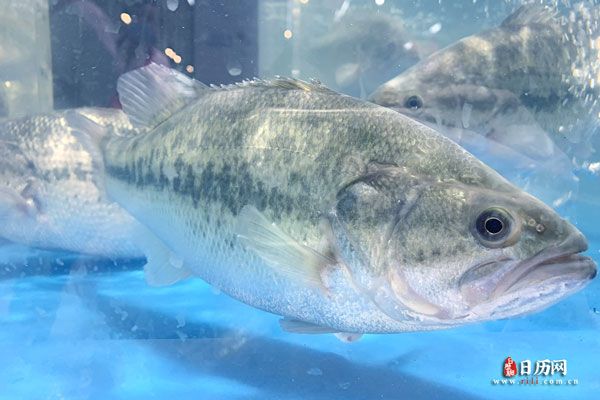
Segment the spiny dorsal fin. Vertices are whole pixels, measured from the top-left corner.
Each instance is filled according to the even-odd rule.
[[[219,90],[233,90],[246,87],[261,88],[273,88],[287,90],[297,90],[309,92],[316,92],[340,95],[339,93],[323,85],[318,80],[305,81],[293,78],[280,77],[278,76],[273,79],[267,80],[259,79],[248,80],[228,85],[211,85],[211,88]]]
[[[119,78],[117,85],[117,90],[119,94],[119,98],[125,112],[129,117],[134,126],[140,128],[150,128],[156,126],[184,107],[199,96],[207,87],[207,86],[173,69],[154,63],[126,73]]]
[[[523,5],[505,19],[500,26],[505,27],[517,27],[532,24],[547,24],[556,23],[556,17],[557,13],[555,9],[539,4],[529,4],[527,5]]]
[[[321,272],[326,266],[335,263],[331,258],[315,250],[296,241],[271,222],[253,206],[245,205],[240,212],[236,231],[238,237],[245,247],[253,251],[271,267],[283,275],[298,282],[315,287],[324,287],[321,276]]]

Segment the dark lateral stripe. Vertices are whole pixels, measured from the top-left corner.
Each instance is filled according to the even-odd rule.
[[[160,175],[156,175],[148,168],[144,168],[142,159],[127,167],[107,166],[107,173],[113,177],[135,187],[139,190],[150,187],[161,190],[170,190],[182,196],[192,200],[194,208],[198,208],[200,204],[215,203],[220,203],[235,216],[244,205],[249,204],[253,205],[262,211],[267,208],[273,212],[273,216],[278,219],[285,213],[291,213],[295,206],[309,201],[308,193],[298,190],[298,196],[294,197],[276,187],[268,188],[263,181],[255,179],[249,172],[249,165],[243,162],[239,163],[234,171],[230,164],[225,164],[219,169],[210,161],[199,173],[194,173],[194,168],[178,158],[175,163],[175,169],[178,176],[171,180],[166,177],[161,162]]]

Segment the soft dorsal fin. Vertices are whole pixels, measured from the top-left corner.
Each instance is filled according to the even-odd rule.
[[[159,124],[184,107],[199,96],[202,91],[207,90],[207,86],[177,71],[155,63],[151,63],[143,67],[126,73],[119,78],[117,85],[117,89],[123,110],[129,117],[132,124],[139,128],[151,128]]]
[[[237,234],[241,242],[260,257],[271,267],[283,275],[310,286],[324,288],[321,273],[326,266],[334,264],[334,259],[298,242],[272,223],[253,206],[247,205],[242,208],[238,217]]]
[[[505,19],[500,26],[505,27],[517,27],[532,24],[548,24],[556,22],[556,10],[540,4],[529,4],[527,5],[523,5]]]

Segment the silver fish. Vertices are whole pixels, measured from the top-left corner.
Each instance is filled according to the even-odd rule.
[[[446,328],[467,323],[519,315],[543,308],[584,287],[596,273],[594,261],[579,254],[588,246],[583,234],[544,204],[517,188],[448,139],[429,128],[387,108],[336,93],[320,85],[296,80],[253,81],[225,87],[207,87],[165,67],[152,64],[121,76],[118,85],[121,103],[134,124],[151,129],[145,134],[97,141],[103,149],[107,188],[109,195],[157,235],[183,263],[174,263],[156,256],[146,267],[149,282],[158,285],[194,274],[231,296],[253,306],[285,317],[281,325],[288,331],[309,333],[334,332],[340,333],[393,332]]]
[[[29,117],[0,121],[0,237],[11,242],[42,249],[62,250],[114,258],[143,257],[143,242],[137,242],[145,235],[146,229],[117,204],[108,200],[100,176],[94,171],[103,169],[93,163],[101,157],[94,157],[80,141],[78,131],[85,131],[90,127],[102,126],[114,134],[134,130],[126,116],[121,110],[82,108]]]
[[[585,141],[592,135],[597,124],[597,92],[593,82],[597,77],[592,68],[599,63],[593,57],[595,51],[588,49],[575,38],[579,36],[570,29],[575,24],[561,21],[554,10],[540,5],[527,5],[520,8],[504,20],[500,26],[465,38],[435,53],[381,86],[369,97],[372,102],[394,109],[434,127],[469,149],[469,132],[503,144],[534,160],[546,160],[552,157],[562,157],[565,152],[570,160],[578,147],[589,149]],[[587,65],[591,68],[586,75],[576,68],[579,62]]]

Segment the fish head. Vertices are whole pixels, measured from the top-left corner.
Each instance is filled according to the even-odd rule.
[[[577,228],[539,200],[516,188],[506,193],[479,190],[471,191],[466,217],[470,219],[470,230],[475,258],[464,264],[455,288],[460,295],[469,319],[480,320],[514,317],[543,309],[584,287],[596,274],[596,265],[592,259],[581,254],[588,246],[586,238]]]
[[[576,228],[538,200],[498,177],[498,187],[488,181],[486,185],[461,183],[450,180],[428,180],[398,167],[390,167],[357,180],[340,192],[333,212],[332,225],[341,262],[347,266],[357,287],[369,296],[384,313],[397,320],[415,320],[419,325],[428,324],[438,327],[515,316],[542,309],[585,286],[596,275],[596,264],[590,259],[579,254],[587,249],[586,239]]]
[[[454,141],[472,151],[476,144],[483,140],[488,143],[488,147],[493,148],[495,144],[511,148],[523,155],[534,160],[544,160],[557,155],[561,155],[550,134],[543,129],[530,110],[525,106],[517,95],[507,90],[488,87],[484,85],[466,82],[442,72],[432,75],[427,72],[438,70],[424,62],[421,68],[413,68],[382,85],[369,97],[370,101],[392,109],[421,122],[439,131]]]
[[[500,107],[510,108],[509,97],[506,92],[496,90],[480,85],[471,84],[459,76],[445,71],[441,66],[445,60],[440,60],[435,56],[421,62],[415,66],[378,87],[369,97],[369,101],[392,109],[435,128],[460,128],[476,130],[481,130],[486,125],[486,121],[491,121]]]
[[[394,110],[413,118],[420,120],[426,120],[435,109],[434,105],[437,92],[441,88],[431,82],[431,79],[440,79],[439,63],[435,62],[435,55],[420,62],[379,86],[374,92],[369,95],[368,100],[372,102]]]

